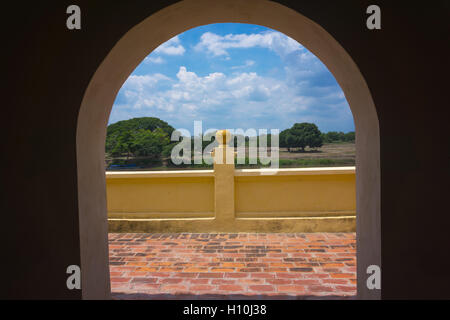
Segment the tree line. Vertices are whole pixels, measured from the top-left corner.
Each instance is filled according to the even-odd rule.
[[[324,143],[355,142],[355,132],[350,132],[346,133],[333,131],[325,133],[322,133],[314,123],[296,123],[290,128],[282,131],[279,137],[280,147],[287,148],[290,153],[294,149],[300,149],[304,152],[306,147],[314,149],[322,147]]]
[[[170,139],[172,134],[175,129],[166,122],[157,118],[149,117],[144,117],[121,121],[110,125],[107,127],[106,147],[106,152],[109,156],[114,157],[144,157],[156,160],[169,157],[172,149],[178,142]],[[279,135],[279,146],[282,148],[287,148],[290,153],[295,149],[305,151],[305,147],[314,148],[319,148],[325,143],[354,142],[356,133],[352,132],[345,133],[341,132],[333,132],[322,133],[314,123],[296,123],[291,128],[281,131]],[[243,139],[236,136],[233,139],[236,147],[238,141],[245,141],[245,146],[248,147],[250,139],[248,136]],[[208,145],[215,140],[213,136],[211,141],[202,141],[202,150]],[[271,146],[271,140],[272,136],[268,133],[267,138],[267,146]],[[257,145],[260,146],[260,140],[261,136],[256,137]],[[194,137],[192,137],[192,150],[194,150]]]

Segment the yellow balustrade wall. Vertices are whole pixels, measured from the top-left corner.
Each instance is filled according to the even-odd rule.
[[[214,170],[169,171],[157,172],[106,172],[106,179],[108,212],[110,232],[344,232],[355,231],[356,223],[355,167],[331,168],[285,169],[259,169],[235,170],[232,164],[214,164]]]
[[[344,232],[355,231],[356,223],[355,167],[298,169],[261,169],[235,170],[234,161],[235,153],[234,148],[227,146],[232,136],[227,130],[219,130],[216,134],[216,139],[219,143],[212,153],[214,164],[214,170],[142,172],[106,172],[107,200],[110,232]]]
[[[355,181],[355,174],[352,168],[324,169],[282,169],[271,175],[262,175],[259,170],[240,170],[236,172],[236,217],[290,217],[355,215],[356,206]]]
[[[207,171],[137,172],[121,172],[107,173],[107,194],[108,216],[111,218],[158,218],[162,219],[173,218],[202,217],[214,217],[214,178],[212,169]]]

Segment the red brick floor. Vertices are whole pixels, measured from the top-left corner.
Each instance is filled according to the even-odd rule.
[[[356,253],[355,233],[237,234],[128,234],[109,234],[109,242],[111,285],[113,297],[119,299],[263,299],[353,298],[356,293]]]

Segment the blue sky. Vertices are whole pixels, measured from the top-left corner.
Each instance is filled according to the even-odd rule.
[[[192,132],[194,121],[203,121],[203,130],[210,129],[287,129],[297,122],[315,122],[321,131],[355,131],[352,115],[343,93],[333,76],[319,60],[299,43],[283,34],[268,28],[255,25],[228,23],[207,25],[189,30],[171,39],[149,54],[130,76],[119,91],[110,116],[109,123],[144,116],[158,117],[177,129],[184,128]]]

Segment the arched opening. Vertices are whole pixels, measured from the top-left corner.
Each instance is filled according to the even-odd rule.
[[[262,25],[279,31],[298,41],[321,60],[333,74],[344,92],[353,114],[356,129],[357,211],[357,221],[358,297],[363,298],[380,298],[380,290],[368,290],[365,286],[366,269],[370,265],[381,265],[380,256],[380,226],[379,222],[380,200],[379,136],[378,121],[374,105],[366,83],[354,62],[341,46],[323,28],[295,11],[275,3],[263,0],[243,2],[234,0],[219,1],[212,6],[206,1],[193,1],[187,0],[168,7],[151,16],[132,29],[119,41],[100,66],[91,81],[83,99],[78,121],[77,135],[78,188],[81,249],[83,299],[108,297],[110,292],[109,283],[106,202],[104,163],[104,148],[107,122],[116,95],[123,83],[140,62],[152,51],[162,43],[185,30],[202,25],[223,22],[235,22]]]
[[[333,76],[315,56],[293,39],[270,28],[250,24],[218,23],[189,29],[159,46],[142,61],[123,85],[117,96],[110,115],[106,141],[106,175],[111,291],[114,298],[128,298],[233,297],[283,298],[336,297],[347,298],[356,296],[356,256],[355,239],[356,217],[354,130],[353,118],[343,93]],[[213,128],[225,128],[236,135],[228,148],[237,154],[233,170],[227,171],[228,175],[220,176],[220,166],[213,165],[210,152],[218,141],[211,142],[206,132],[216,133]],[[182,163],[174,163],[170,153],[184,145],[174,133],[176,129],[184,131],[190,155]],[[281,147],[265,161],[261,147],[258,153],[257,140],[271,149],[277,139]]]

